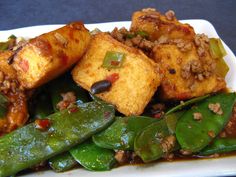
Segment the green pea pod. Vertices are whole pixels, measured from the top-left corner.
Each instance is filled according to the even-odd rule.
[[[111,124],[114,118],[114,108],[113,106],[96,102],[91,102],[89,103],[82,104],[78,107],[76,106],[69,109],[58,112],[49,116],[48,117],[47,121],[45,119],[40,125],[40,120],[36,121],[14,131],[0,138],[0,176],[2,177],[12,175],[22,170],[35,165],[54,156],[70,149],[74,146],[82,142]],[[46,130],[45,122],[51,122]]]
[[[78,164],[75,160],[71,155],[69,152],[64,152],[66,153],[63,153],[51,158],[50,160],[49,158],[49,164],[52,169],[56,172],[64,172],[71,169],[77,165]]]
[[[87,141],[81,144],[80,144],[73,148],[69,151],[76,161],[82,165],[85,168],[92,171],[105,171],[109,170],[115,165],[116,161],[114,157],[114,151],[112,150],[102,148],[97,146],[91,141]]]
[[[132,116],[130,117],[118,117],[114,123],[108,128],[102,132],[93,136],[93,142],[98,146],[104,148],[110,149],[129,150],[133,150],[134,139],[137,133],[145,127],[158,120],[150,117],[136,116]]]
[[[6,114],[8,109],[8,105],[9,103],[7,97],[6,97],[2,94],[0,92],[0,120],[2,117],[3,119]]]
[[[145,163],[156,160],[162,157],[166,153],[170,152],[173,148],[172,147],[163,145],[168,139],[165,139],[174,135],[171,135],[168,129],[168,127],[164,119],[161,120],[153,123],[148,126],[141,131],[136,137],[134,143],[134,150],[135,152]],[[165,148],[167,147],[168,149]]]
[[[184,111],[179,111],[177,112],[171,113],[167,115],[164,116],[164,119],[166,123],[170,133],[173,134],[174,134],[176,130],[176,126],[177,122],[181,116],[186,112]]]
[[[62,98],[61,94],[64,93],[69,92],[71,91],[75,93],[77,99],[77,103],[82,104],[80,103],[84,103],[90,101],[89,97],[86,91],[77,85],[76,84],[71,77],[71,75],[70,74],[66,74],[54,80],[49,84],[49,89],[51,96],[53,108],[56,113],[58,110],[57,105],[62,99]]]
[[[223,93],[208,98],[203,102],[202,102],[185,112],[181,119],[177,122],[176,133],[177,139],[182,149],[191,152],[198,152],[205,147],[211,142],[214,137],[218,135],[228,121],[232,112],[232,109],[235,102],[236,97],[236,93]],[[209,109],[209,104],[216,104],[216,103],[220,104],[220,108],[223,112],[223,114],[219,114],[215,113]],[[202,116],[202,120],[194,120],[194,113],[198,113]]]
[[[183,102],[167,111],[165,114],[166,115],[173,113],[179,110],[181,110],[186,107],[193,104],[201,101],[205,99],[210,96],[209,94],[207,95],[191,99],[184,102]]]
[[[218,138],[216,139],[209,145],[200,152],[199,155],[209,155],[217,153],[224,153],[229,152],[236,151],[236,139],[234,138]]]

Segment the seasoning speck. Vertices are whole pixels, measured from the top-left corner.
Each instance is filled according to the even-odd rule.
[[[208,106],[209,109],[216,114],[221,115],[223,114],[223,111],[220,104],[221,103],[217,103],[213,104],[215,103],[210,103]]]
[[[208,135],[212,138],[214,138],[216,136],[214,131],[210,130],[209,132],[208,130]]]
[[[176,70],[174,69],[169,69],[169,73],[172,74],[176,74]]]
[[[200,119],[201,121],[203,117],[201,113],[200,112],[197,112],[193,113],[193,116],[194,120],[200,121]]]

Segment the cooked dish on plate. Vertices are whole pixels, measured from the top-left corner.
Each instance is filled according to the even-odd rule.
[[[114,27],[113,31],[103,32],[98,29],[90,31],[80,22],[73,22],[55,30],[27,40],[13,35],[9,37],[7,41],[0,43],[0,176],[10,176],[26,170],[37,170],[50,168],[56,172],[63,172],[81,166],[88,170],[95,171],[104,171],[128,164],[141,164],[161,160],[174,161],[175,159],[188,158],[194,159],[220,157],[236,150],[236,108],[235,104],[236,94],[228,89],[225,78],[229,68],[224,59],[226,53],[220,38],[210,38],[204,34],[197,34],[192,26],[179,22],[172,10],[162,14],[154,9],[148,8],[133,13],[130,29]]]

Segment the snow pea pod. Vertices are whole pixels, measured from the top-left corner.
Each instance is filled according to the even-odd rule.
[[[109,170],[115,165],[116,161],[114,157],[114,151],[109,149],[105,149],[97,146],[91,141],[87,141],[81,144],[80,144],[73,148],[69,151],[76,161],[82,165],[84,167],[89,170],[94,171],[104,171]]]
[[[57,105],[62,99],[61,93],[71,92],[74,92],[76,96],[77,100],[77,103],[84,103],[90,101],[89,97],[86,91],[77,85],[76,84],[71,77],[71,75],[67,73],[68,74],[63,75],[63,76],[56,79],[49,83],[49,91],[51,95],[52,102],[53,108],[55,112],[58,111]]]
[[[133,150],[134,139],[137,133],[143,129],[143,128],[152,123],[158,120],[150,117],[138,116],[131,116],[129,117],[117,117],[116,121],[108,128],[102,132],[93,136],[93,142],[98,146],[104,148],[110,149],[129,150]]]
[[[207,98],[205,101],[198,104],[192,108],[185,112],[185,113],[177,123],[176,132],[177,139],[183,150],[190,152],[198,152],[209,144],[219,133],[223,129],[225,125],[228,121],[232,112],[232,109],[235,102],[236,97],[236,93],[223,93]],[[201,120],[194,119],[195,114],[201,117]],[[211,105],[216,106],[212,111],[210,107]]]
[[[164,119],[166,123],[170,133],[173,134],[174,134],[176,130],[176,126],[177,122],[181,116],[186,112],[184,111],[179,111],[177,112],[171,113],[167,115],[164,116]]]
[[[50,159],[49,160],[49,164],[52,169],[57,172],[63,172],[71,169],[77,165],[78,164],[75,160],[71,155],[69,152],[65,152],[65,153],[57,155],[58,156],[53,157]]]
[[[94,134],[110,125],[114,118],[114,107],[110,105],[96,102],[92,102],[88,103],[82,104],[78,107],[76,106],[53,114],[47,117],[47,121],[43,122],[50,122],[50,126],[47,126],[48,129],[43,129],[39,126],[38,122],[42,121],[42,119],[31,123],[4,136],[0,140],[0,176],[2,177],[12,175],[24,169],[28,168],[52,157],[68,150],[74,146],[82,142],[90,137]]]
[[[175,142],[167,143],[170,141],[175,141],[175,136],[171,135],[168,129],[168,127],[164,119],[161,120],[153,123],[148,126],[141,131],[136,137],[134,143],[134,150],[137,155],[146,163],[151,161],[156,160],[164,156],[165,153],[168,153],[172,151],[174,147]]]
[[[236,149],[236,139],[234,138],[218,138],[216,139],[209,145],[200,152],[199,155],[209,155],[217,153],[222,153],[235,151]]]
[[[167,115],[182,109],[188,106],[201,101],[205,99],[210,96],[209,94],[204,96],[194,98],[181,103],[178,105],[172,108],[165,113]]]

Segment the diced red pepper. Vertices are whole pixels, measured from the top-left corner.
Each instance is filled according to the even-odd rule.
[[[73,107],[69,109],[69,113],[74,113],[78,111],[78,107]]]
[[[41,130],[45,130],[49,128],[51,124],[51,123],[49,119],[36,119],[35,122],[36,128]]]
[[[159,113],[154,114],[154,116],[153,117],[158,119],[162,117],[162,113],[161,112]]]
[[[106,77],[106,80],[111,81],[109,82],[113,83],[119,79],[119,74],[118,73],[114,73]]]
[[[19,64],[20,68],[25,72],[27,72],[29,69],[29,64],[28,60],[23,59]]]

